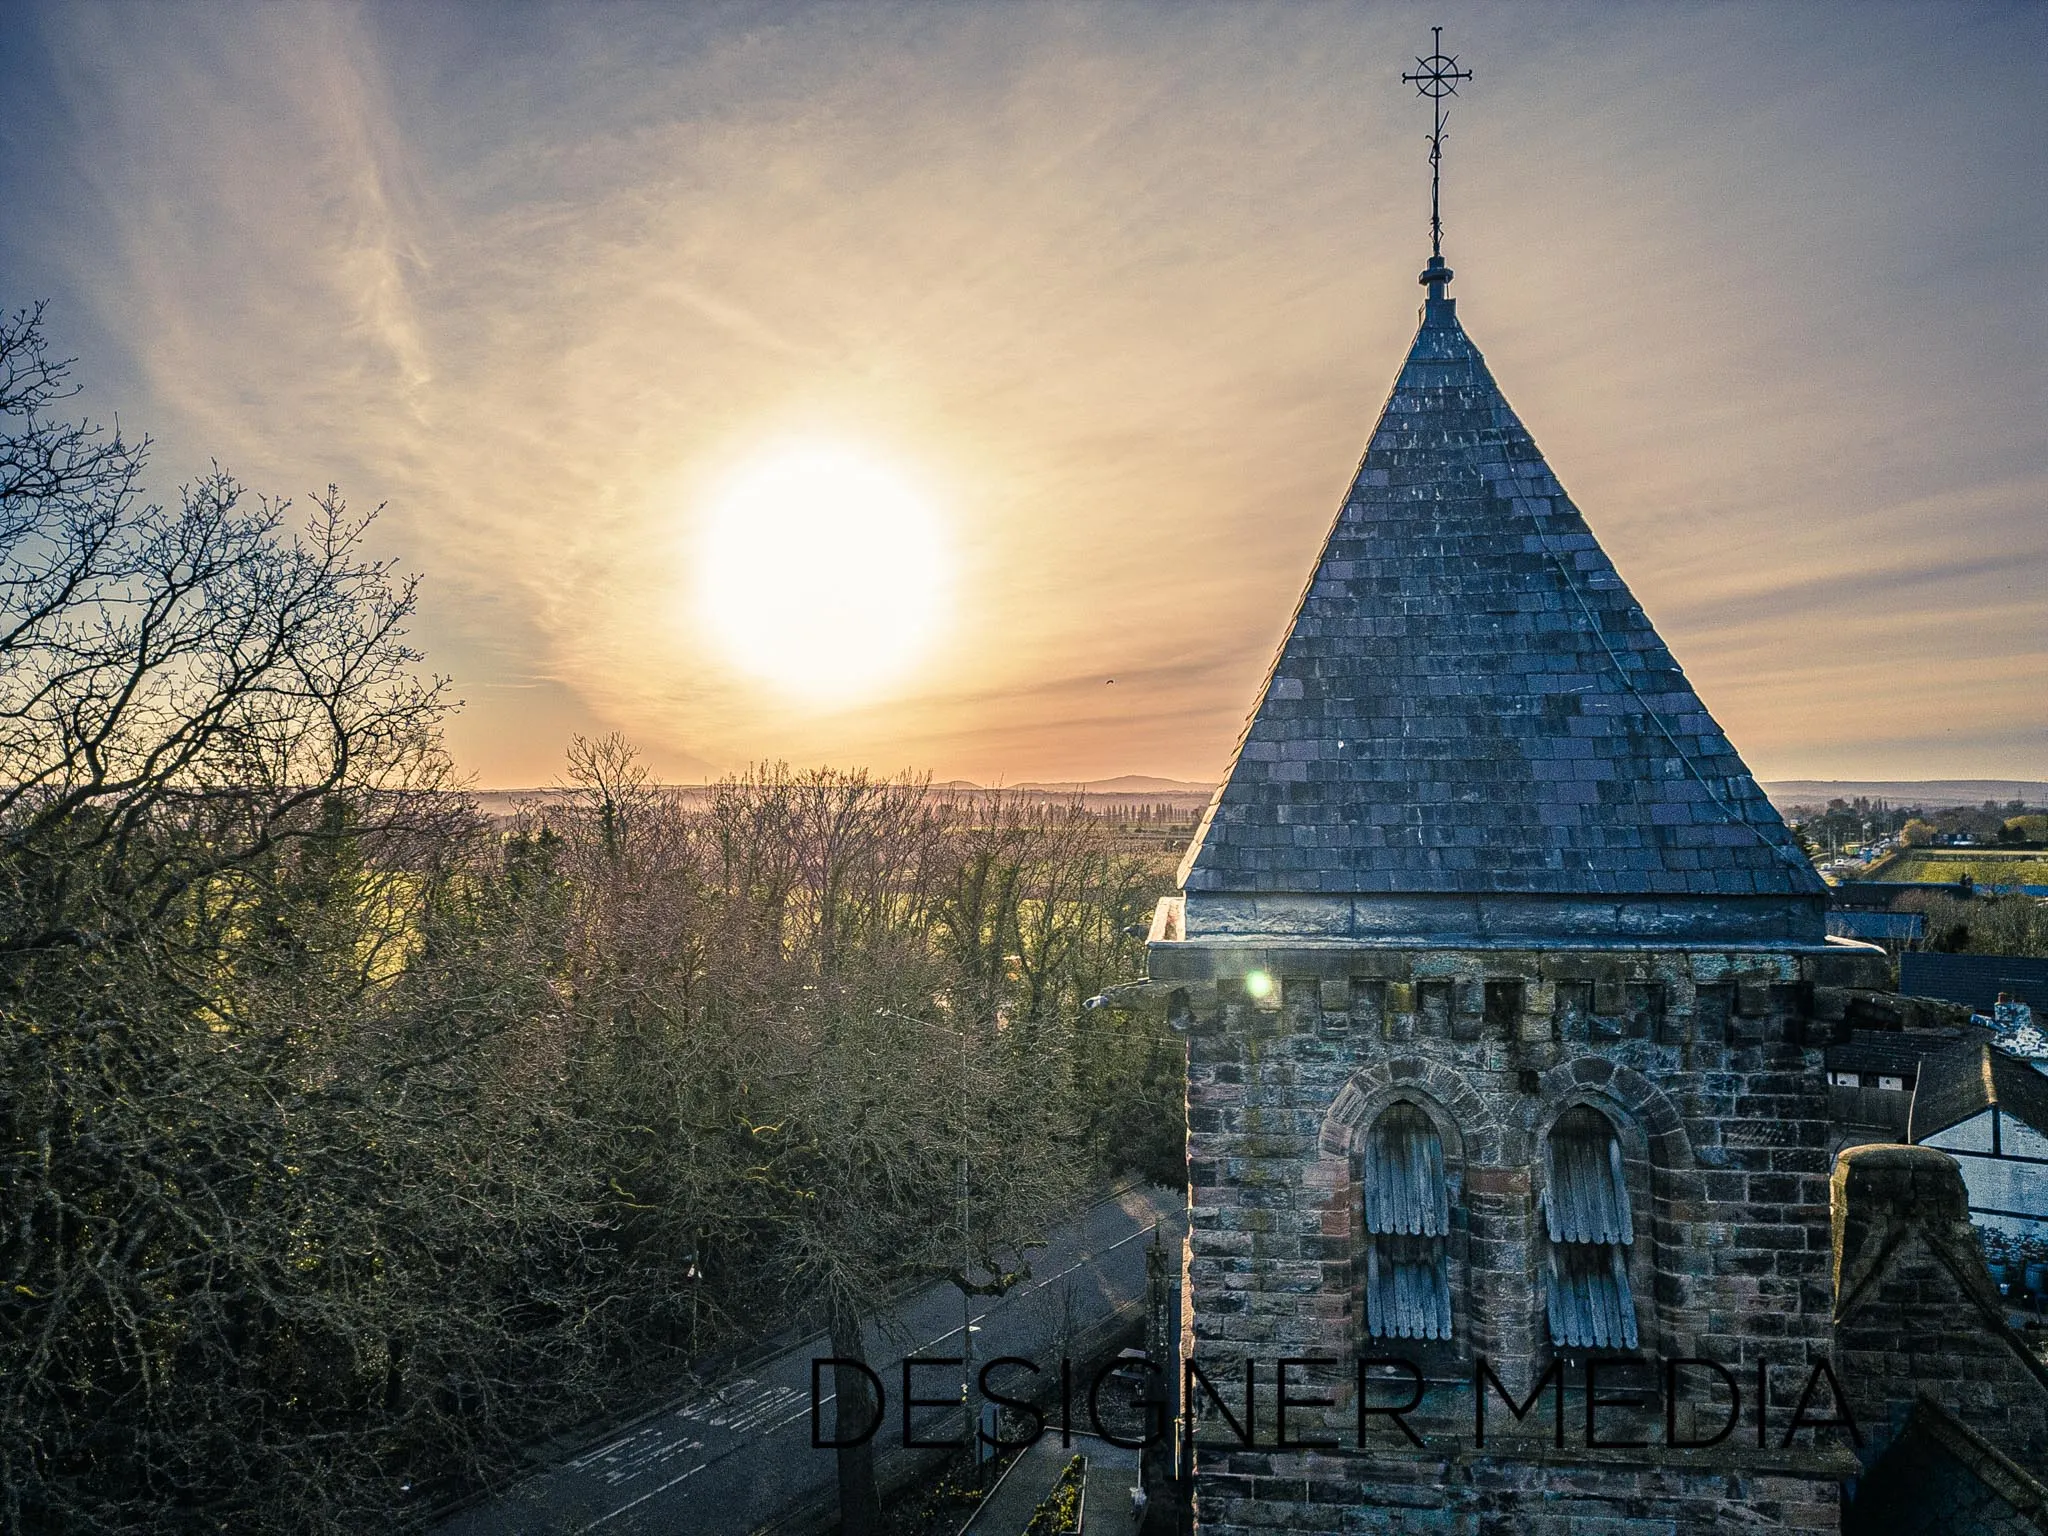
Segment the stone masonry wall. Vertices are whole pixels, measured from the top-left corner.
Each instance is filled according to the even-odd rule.
[[[1858,1417],[1872,1427],[1870,1452],[1877,1453],[1923,1397],[1937,1403],[1948,1415],[2038,1479],[2048,1466],[2048,1364],[2005,1322],[2004,1308],[1971,1232],[1963,1183],[1955,1161],[1933,1148],[1871,1145],[1843,1152],[1833,1175],[1837,1354]]]
[[[1645,1465],[1612,1458],[1553,1462],[1538,1454],[1525,1457],[1386,1458],[1367,1468],[1322,1457],[1229,1457],[1225,1467],[1203,1478],[1199,1512],[1200,1530],[1373,1533],[1377,1536],[1516,1536],[1551,1531],[1579,1536],[1670,1536],[1673,1532],[1835,1531],[1838,1519],[1838,1486],[1812,1471],[1760,1470],[1746,1467]]]
[[[1278,1358],[1412,1355],[1451,1386],[1429,1389],[1469,1441],[1472,1366],[1479,1355],[1519,1399],[1553,1362],[1543,1315],[1542,1146],[1549,1125],[1575,1103],[1600,1108],[1620,1134],[1636,1230],[1629,1261],[1644,1358],[1692,1357],[1719,1362],[1748,1384],[1762,1360],[1779,1413],[1832,1350],[1827,1105],[1818,1014],[1842,1017],[1841,989],[1884,985],[1882,958],[1856,951],[1390,949],[1340,944],[1273,947],[1155,944],[1153,980],[1180,988],[1170,1005],[1189,1036],[1189,1162],[1192,1214],[1185,1278],[1191,1358],[1238,1398],[1250,1357],[1266,1399]],[[1811,1438],[1740,1470],[1566,1451],[1463,1456],[1449,1484],[1439,1455],[1405,1447],[1315,1452],[1196,1450],[1196,1503],[1201,1530],[1339,1529],[1666,1532],[1716,1529],[1732,1499],[1765,1528],[1834,1531],[1841,1452]],[[1361,1160],[1367,1127],[1396,1098],[1418,1103],[1438,1124],[1453,1194],[1453,1342],[1443,1348],[1369,1339],[1364,1330]],[[1341,1368],[1325,1386],[1327,1408],[1291,1410],[1291,1433],[1355,1441],[1353,1389]],[[1351,1510],[1405,1508],[1399,1523],[1360,1525]],[[1263,999],[1245,985],[1255,970],[1275,981]]]

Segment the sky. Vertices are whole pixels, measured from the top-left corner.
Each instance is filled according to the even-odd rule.
[[[572,734],[624,733],[664,778],[695,781],[770,759],[996,781],[1220,776],[1413,331],[1428,240],[1427,109],[1401,81],[1437,24],[1474,79],[1455,101],[1444,151],[1445,246],[1461,321],[1698,690],[1761,778],[2048,777],[2048,5],[1099,3],[96,5],[0,5],[0,305],[39,300],[96,417],[153,433],[159,498],[218,461],[254,488],[303,499],[334,482],[357,508],[383,503],[375,547],[425,577],[416,637],[464,702],[447,739],[481,788],[550,783]],[[757,617],[827,574],[903,625],[897,665],[877,680],[821,693],[761,673],[705,600],[721,507],[789,463],[844,460],[916,507],[913,559],[863,560],[814,516],[749,545]]]

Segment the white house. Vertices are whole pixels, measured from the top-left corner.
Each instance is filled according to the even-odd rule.
[[[1974,1223],[2016,1234],[2048,1232],[2048,1076],[1990,1046],[1981,1045],[1923,1059],[1910,1113],[1908,1141],[1940,1149],[1956,1158],[1961,1167]]]

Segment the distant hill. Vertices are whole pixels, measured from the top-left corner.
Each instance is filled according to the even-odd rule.
[[[1762,782],[1762,790],[1781,811],[1795,805],[1822,806],[1835,797],[1850,800],[1860,797],[1935,809],[1979,805],[1988,800],[2003,804],[2015,798],[2035,807],[2048,806],[2048,782],[1983,779],[1962,780],[1872,781],[1787,780]],[[1213,792],[1214,785],[1145,775],[1129,774],[1099,780],[1027,781],[1002,787],[1018,792],[1047,795],[1151,796],[1207,799]],[[556,803],[570,792],[560,787],[479,791],[476,797],[486,810],[503,816],[522,803]],[[972,791],[988,787],[961,778],[933,784],[939,790]],[[706,793],[705,786],[676,786],[692,793]]]
[[[567,799],[572,791],[559,787],[544,787],[475,790],[471,796],[481,809],[492,815],[509,815],[525,806],[558,804]]]
[[[1034,795],[1083,796],[1154,796],[1185,800],[1198,798],[1205,801],[1213,792],[1213,785],[1142,775],[1123,775],[1103,780],[1079,781],[1033,781],[1000,786],[1005,790]],[[508,816],[524,806],[559,804],[575,792],[562,786],[478,790],[473,796],[483,810],[496,816]],[[965,779],[934,781],[932,788],[939,791],[978,792],[991,788]],[[711,786],[686,784],[668,786],[693,799],[708,797]]]
[[[2048,782],[1983,779],[1918,781],[1771,781],[1760,784],[1766,795],[1781,811],[1793,805],[1823,806],[1834,797],[1852,801],[1859,797],[1933,809],[1978,806],[1988,800],[2003,804],[2016,798],[2032,806],[2048,805]]]
[[[1213,793],[1214,785],[1142,775],[1122,775],[1102,780],[1075,781],[1026,782],[1011,786],[1020,790],[1054,793],[1201,795],[1205,797]]]

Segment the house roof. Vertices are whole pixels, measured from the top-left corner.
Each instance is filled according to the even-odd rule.
[[[1190,893],[1811,899],[1815,942],[1825,887],[1684,675],[1503,396],[1448,299],[1432,298],[1239,744],[1234,761],[1196,833],[1179,875]]]
[[[1986,1044],[1979,1043],[1922,1060],[1910,1114],[1908,1140],[1915,1143],[1972,1118],[1993,1107],[2048,1136],[2048,1077],[2024,1061],[2012,1058]]]
[[[1963,1036],[1959,1030],[1917,1031],[1853,1029],[1847,1041],[1824,1048],[1826,1070],[1890,1074],[1912,1077],[1917,1073],[1924,1058],[1931,1055],[1952,1054]]]
[[[1910,941],[1925,937],[1925,919],[1922,914],[1907,912],[1873,911],[1853,909],[1831,909],[1826,916],[1827,932],[1832,935],[1867,940],[1892,940]]]
[[[1954,883],[1846,880],[1830,889],[1830,903],[1833,908],[1872,911],[1893,911],[1899,899],[1908,895],[1919,896],[1935,895],[1956,896],[1964,892],[1964,888]]]
[[[1990,1011],[2001,992],[2048,1009],[2048,959],[2025,956],[1917,951],[1900,956],[1900,991],[1905,994],[1956,1002],[1983,1011]]]

